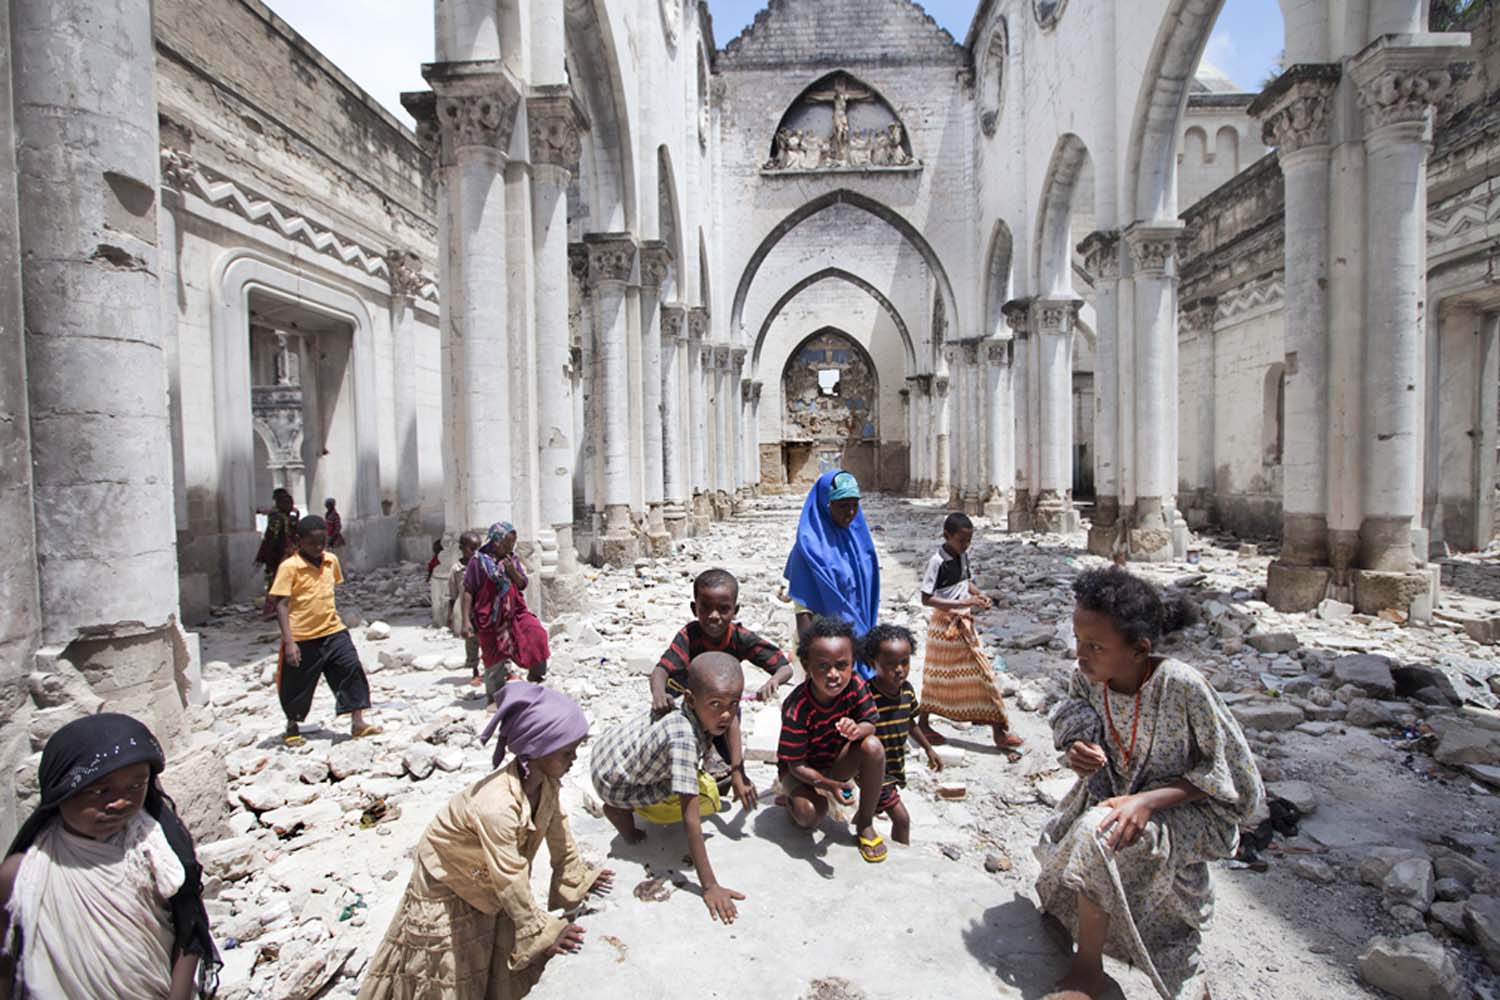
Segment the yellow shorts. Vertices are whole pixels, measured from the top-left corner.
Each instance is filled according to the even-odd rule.
[[[648,822],[658,825],[669,825],[681,822],[683,815],[679,796],[674,794],[664,801],[635,809],[635,814]],[[700,770],[698,774],[699,793],[698,797],[699,813],[700,817],[712,815],[718,812],[720,805],[720,796],[717,784],[707,772]]]

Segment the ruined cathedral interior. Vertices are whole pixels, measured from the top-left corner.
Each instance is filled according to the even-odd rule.
[[[598,733],[650,704],[646,675],[691,610],[693,576],[719,565],[739,576],[739,621],[792,653],[798,634],[782,571],[808,491],[830,470],[853,473],[881,560],[881,616],[927,636],[921,575],[953,511],[973,519],[973,581],[996,601],[976,622],[1027,750],[1010,758],[953,728],[941,778],[908,761],[915,839],[875,870],[771,817],[779,713],[745,704],[742,730],[763,803],[748,821],[727,801],[709,844],[726,881],[748,894],[733,932],[704,917],[678,834],[652,831],[660,855],[619,855],[581,763],[561,793],[583,856],[619,873],[579,952],[549,960],[534,996],[773,997],[1043,997],[1067,963],[1037,913],[1031,844],[1072,783],[1046,723],[1075,663],[1071,581],[1085,568],[1119,564],[1193,605],[1173,655],[1201,671],[1247,734],[1268,793],[1296,802],[1304,822],[1261,859],[1215,862],[1216,920],[1203,942],[1215,997],[1496,998],[1500,965],[1500,5],[1487,0],[1260,0],[1285,47],[1266,79],[1232,80],[1204,56],[1224,10],[1254,0],[977,0],[955,30],[911,0],[772,0],[734,33],[714,31],[721,0],[435,0],[423,87],[385,107],[293,27],[281,0],[16,0],[0,12],[0,524],[16,544],[0,575],[0,834],[9,839],[42,799],[41,750],[63,725],[104,710],[135,715],[166,749],[164,780],[199,847],[225,999],[355,997],[402,893],[414,844],[447,797],[487,773],[485,692],[470,691],[449,588],[464,532],[508,521],[553,653],[548,683],[582,704]],[[260,618],[269,576],[258,563],[277,488],[305,515],[336,499],[342,522],[340,607],[369,678],[380,734],[352,752],[325,694],[314,705],[324,735],[293,755],[281,746],[277,622]],[[1121,996],[1174,996],[1120,964]],[[846,942],[821,941],[846,905],[859,912]]]

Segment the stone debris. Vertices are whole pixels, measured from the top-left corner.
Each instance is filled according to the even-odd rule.
[[[1358,958],[1360,976],[1368,983],[1390,993],[1401,1000],[1465,1000],[1467,992],[1453,958],[1438,940],[1428,933],[1415,933],[1398,938],[1376,937]]]
[[[1500,712],[1447,696],[1439,656],[1475,649],[1457,626],[1416,631],[1362,616],[1281,615],[1256,598],[1266,557],[1246,562],[1207,546],[1191,582],[1178,588],[1199,610],[1198,622],[1164,643],[1164,651],[1201,670],[1245,728],[1271,793],[1298,806],[1305,835],[1278,841],[1270,871],[1256,875],[1255,906],[1285,909],[1314,893],[1354,893],[1362,903],[1339,911],[1343,935],[1438,934],[1454,969],[1486,961],[1479,939],[1494,926],[1492,900],[1500,891],[1494,836],[1465,832],[1500,812],[1485,780],[1499,770]],[[225,624],[207,634],[209,704],[202,712],[227,782],[218,799],[231,807],[218,836],[201,840],[217,933],[233,939],[222,995],[228,1000],[273,1000],[323,976],[318,995],[350,997],[385,926],[353,903],[395,905],[410,870],[410,848],[440,804],[489,766],[491,748],[479,744],[484,691],[468,686],[461,642],[444,629],[399,624],[399,604],[380,595],[398,573],[349,580],[351,602],[392,627],[384,639],[363,628],[355,641],[370,672],[381,737],[353,740],[321,691],[302,747],[282,748],[276,694],[258,675],[275,661],[239,636],[275,643],[260,623]],[[985,529],[977,536],[974,565],[1001,605],[977,618],[1026,751],[1014,762],[992,750],[987,727],[935,720],[950,742],[936,749],[944,771],[930,771],[919,747],[908,745],[906,800],[913,814],[912,848],[894,845],[881,879],[928,858],[943,866],[943,879],[976,878],[1024,893],[1037,869],[1028,850],[1044,820],[1078,783],[1051,745],[1044,714],[1069,676],[1071,581],[1082,563]],[[791,610],[775,596],[782,554],[764,542],[765,522],[746,518],[684,543],[680,561],[592,574],[588,609],[547,620],[554,650],[548,682],[581,701],[596,733],[644,709],[648,671],[686,617],[684,589],[698,567],[725,563],[742,579],[742,622],[775,642],[791,643]],[[888,595],[882,617],[923,634],[925,610],[908,601],[928,546],[913,523],[931,520],[928,509],[871,499]],[[1424,814],[1387,817],[1395,844],[1353,850],[1345,826],[1357,822],[1361,844],[1374,826],[1349,809],[1370,788],[1421,780]],[[749,823],[770,825],[780,719],[774,707],[746,701],[742,718],[749,777],[762,792],[762,810]],[[587,781],[587,745],[564,785],[564,802],[586,856],[602,858],[613,837]],[[1207,943],[1210,950],[1281,947],[1239,920],[1246,908],[1232,877],[1219,879],[1221,921]],[[614,856],[609,862],[663,914],[690,901],[673,876]],[[537,1000],[589,993],[560,970],[589,968],[594,949],[613,968],[622,953],[599,944],[549,971],[535,991]],[[1422,964],[1402,945],[1370,950],[1366,983]],[[760,845],[761,834],[712,851],[726,883],[747,891],[735,871],[739,854]],[[610,929],[634,966],[651,933],[616,924]],[[745,901],[746,920],[778,919],[762,888]],[[791,527],[796,507],[791,499],[756,502]],[[1136,569],[1167,584],[1183,577],[1181,565]],[[622,888],[603,910],[645,905]],[[903,558],[890,547],[913,535],[924,541]],[[648,845],[677,835],[653,827]],[[825,858],[843,865],[836,839]],[[921,690],[919,651],[911,680]],[[665,863],[684,865],[680,848]],[[403,570],[420,581],[420,565]]]

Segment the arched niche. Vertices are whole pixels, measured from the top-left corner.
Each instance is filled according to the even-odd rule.
[[[790,354],[781,373],[782,421],[782,453],[787,485],[795,488],[809,485],[830,468],[846,468],[865,482],[876,482],[879,456],[879,374],[873,359],[853,336],[834,326],[824,326],[807,337]]]
[[[1005,88],[1008,76],[1007,63],[1009,52],[1008,26],[1005,18],[1001,17],[996,22],[984,51],[979,73],[980,80],[978,94],[980,112],[979,123],[985,136],[994,137],[999,119],[1004,107]]]
[[[1088,149],[1078,136],[1068,132],[1059,138],[1048,172],[1041,200],[1033,271],[1045,296],[1072,297],[1072,264],[1075,245],[1092,227],[1093,170]]]
[[[764,170],[771,173],[853,169],[910,168],[916,165],[908,133],[897,112],[877,90],[846,72],[839,71],[823,77],[802,92],[785,111],[772,135]]]

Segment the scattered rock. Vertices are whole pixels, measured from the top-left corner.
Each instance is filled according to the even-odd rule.
[[[1245,730],[1283,731],[1290,730],[1305,720],[1305,713],[1295,705],[1277,701],[1234,705],[1230,711]]]
[[[993,874],[1012,871],[1013,863],[1009,857],[1000,853],[990,853],[985,856],[984,867],[986,871]]]
[[[1429,912],[1429,922],[1434,923],[1451,935],[1462,940],[1470,940],[1470,935],[1464,920],[1464,904],[1455,902],[1435,902]]]
[[[1394,726],[1397,721],[1395,713],[1382,702],[1367,698],[1357,698],[1350,702],[1344,720],[1352,725],[1368,728],[1383,726]]]
[[[278,980],[276,995],[284,1000],[308,1000],[322,990],[337,974],[355,950],[353,945],[333,941],[313,946],[311,952]]]
[[[1038,648],[1048,645],[1054,637],[1055,633],[1052,629],[1043,628],[1030,630],[1011,637],[1007,644],[1010,648],[1018,650],[1026,650]]]
[[[1037,783],[1036,788],[1037,799],[1043,804],[1049,807],[1056,807],[1071,791],[1078,780],[1076,776],[1070,773],[1065,776],[1051,779]]]
[[[1337,881],[1337,874],[1329,864],[1319,859],[1305,856],[1295,858],[1291,864],[1291,869],[1297,876],[1320,885],[1330,885]]]
[[[1030,686],[1023,686],[1016,695],[1016,704],[1022,710],[1028,712],[1038,712],[1046,707],[1048,699],[1046,693],[1041,689]]]
[[[1317,614],[1320,619],[1327,620],[1341,620],[1349,618],[1354,612],[1354,606],[1332,599],[1325,599],[1318,605]]]
[[[1359,975],[1368,983],[1389,992],[1401,1000],[1463,1000],[1466,992],[1455,963],[1439,941],[1429,933],[1415,933],[1398,938],[1376,937],[1358,958]]]
[[[241,787],[236,792],[237,799],[246,807],[254,812],[259,813],[279,808],[286,804],[287,798],[284,786],[279,781],[263,781]]]
[[[1426,855],[1410,849],[1391,847],[1376,847],[1369,850],[1358,863],[1358,875],[1361,882],[1367,885],[1380,886],[1397,863],[1412,859],[1428,860]]]
[[[1434,868],[1427,858],[1413,858],[1401,861],[1393,866],[1382,882],[1383,901],[1388,909],[1397,905],[1411,906],[1420,913],[1425,913],[1430,907],[1435,897]]]
[[[1433,721],[1433,728],[1440,733],[1440,741],[1433,753],[1434,758],[1441,763],[1456,767],[1467,764],[1500,765],[1500,734],[1464,720],[1450,718]]]
[[[368,626],[365,631],[365,639],[372,641],[381,641],[389,639],[392,633],[391,627],[388,623],[381,621],[375,621]]]
[[[328,750],[327,757],[328,768],[335,781],[341,781],[353,775],[365,773],[371,770],[376,756],[376,747],[367,739],[355,740],[351,739],[335,744]]]
[[[1284,632],[1249,635],[1245,640],[1246,644],[1262,654],[1276,654],[1292,652],[1299,648],[1300,642],[1293,633]]]
[[[1469,889],[1465,884],[1457,879],[1449,878],[1439,878],[1435,884],[1435,894],[1437,900],[1446,901],[1457,901],[1466,898],[1469,894]]]
[[[1266,788],[1267,794],[1284,799],[1292,804],[1305,816],[1317,812],[1318,800],[1315,790],[1308,782],[1292,780],[1267,783]]]
[[[423,671],[430,671],[437,670],[443,667],[445,654],[439,653],[432,653],[418,656],[411,661],[414,668]]]
[[[1472,896],[1464,905],[1464,921],[1467,929],[1492,970],[1500,974],[1500,896]]]
[[[436,766],[438,754],[436,748],[429,744],[423,743],[416,743],[405,749],[402,758],[402,763],[406,771],[416,780],[423,780],[429,776]]]
[[[196,854],[206,873],[226,881],[236,881],[252,874],[261,866],[261,855],[256,841],[253,837],[239,836],[196,846]]]
[[[967,761],[967,753],[964,749],[950,745],[934,746],[935,752],[943,764],[945,769],[963,767]]]
[[[438,753],[433,762],[437,769],[447,772],[456,772],[462,769],[464,762],[464,755],[461,749],[454,748]]]
[[[1339,658],[1333,665],[1333,676],[1338,685],[1353,685],[1369,696],[1377,698],[1388,698],[1394,696],[1396,690],[1391,661],[1387,658],[1376,654],[1358,654]]]

